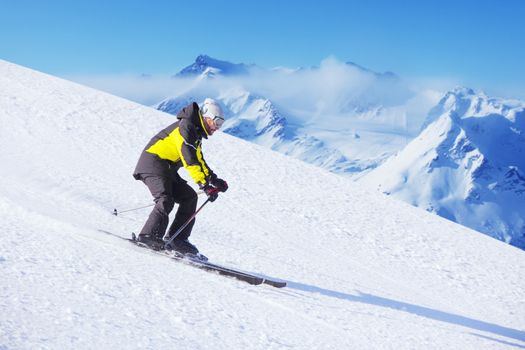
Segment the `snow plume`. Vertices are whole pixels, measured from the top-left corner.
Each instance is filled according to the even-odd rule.
[[[305,69],[299,69],[292,72],[284,72],[276,69],[268,74],[262,74],[245,82],[248,90],[258,92],[280,105],[284,106],[296,115],[304,116],[313,121],[324,116],[336,116],[342,114],[349,116],[351,111],[349,107],[353,105],[375,104],[382,99],[380,88],[380,83],[376,77],[364,71],[338,61],[333,58],[328,58],[321,62],[320,67]]]

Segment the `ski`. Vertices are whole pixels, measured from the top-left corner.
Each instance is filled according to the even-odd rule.
[[[146,249],[150,252],[168,257],[174,260],[199,269],[209,272],[216,273],[223,276],[235,278],[235,279],[254,285],[266,284],[278,288],[286,287],[286,282],[270,279],[227,267],[203,260],[186,256],[182,256],[165,250],[155,250],[131,238],[126,238],[105,230],[98,229],[99,231],[106,234],[129,242],[139,247]]]

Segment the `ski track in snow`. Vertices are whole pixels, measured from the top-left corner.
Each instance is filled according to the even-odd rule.
[[[152,135],[173,121],[173,117],[124,100],[0,61],[0,143],[2,154],[0,193],[1,231],[0,252],[0,349],[114,348],[188,349],[351,349],[506,349],[525,348],[524,252],[377,193],[371,193],[344,178],[220,133],[203,143],[206,160],[219,175],[227,180],[231,188],[199,214],[191,240],[214,262],[289,281],[286,289],[250,285],[189,267],[97,231],[102,229],[126,236],[140,229],[151,208],[111,216],[114,207],[121,210],[149,204],[148,190],[130,177],[139,153]]]

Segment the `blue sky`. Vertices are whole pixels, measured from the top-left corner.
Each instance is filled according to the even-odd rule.
[[[79,74],[173,74],[192,62],[201,53],[233,62],[254,63],[264,67],[281,66],[293,67],[319,65],[324,58],[333,57],[341,61],[351,61],[379,72],[392,71],[403,77],[429,79],[452,79],[474,88],[479,88],[514,97],[525,98],[525,26],[523,20],[525,1],[518,0],[486,1],[461,0],[419,1],[273,1],[176,1],[136,0],[122,1],[98,0],[56,1],[0,0],[0,58],[52,74],[64,76]]]

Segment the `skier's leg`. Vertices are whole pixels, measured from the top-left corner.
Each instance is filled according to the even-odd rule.
[[[154,236],[161,239],[164,235],[169,222],[169,214],[173,208],[175,200],[173,196],[173,189],[171,180],[169,178],[155,175],[144,175],[140,178],[146,185],[154,198],[155,205],[140,233]]]
[[[184,182],[179,181],[177,182],[173,182],[173,195],[175,202],[179,204],[174,220],[168,231],[170,237],[195,213],[197,205],[198,198],[196,193],[191,186]],[[183,240],[188,238],[190,236],[195,220],[194,218],[183,230],[177,237],[177,239]]]

